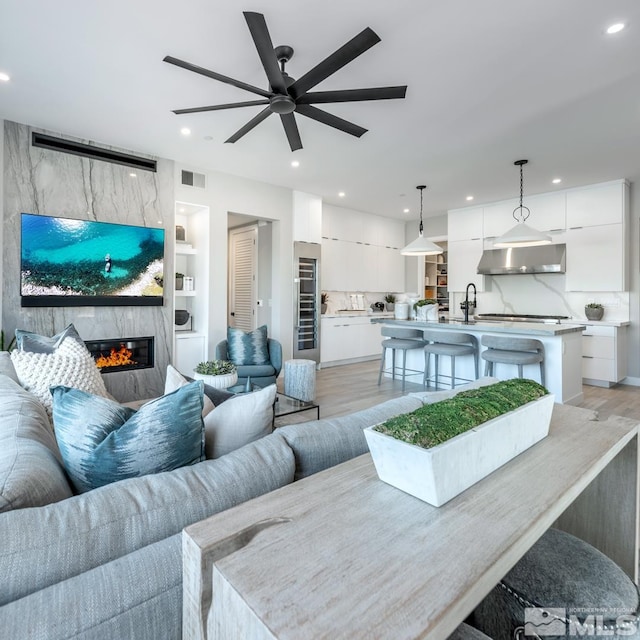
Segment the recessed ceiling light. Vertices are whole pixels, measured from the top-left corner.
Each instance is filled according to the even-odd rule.
[[[7,82],[10,80],[10,76],[7,74],[3,72],[0,72],[0,81]]]
[[[186,208],[183,207],[179,208],[179,213],[185,213],[185,209]]]
[[[191,134],[191,130],[187,127],[183,127],[182,129],[181,127],[180,133],[185,136],[189,136]]]
[[[606,33],[611,35],[617,33],[621,31],[625,28],[625,24],[623,23],[616,23],[611,25],[606,29]]]
[[[158,220],[157,223],[157,224],[162,225],[163,223],[163,221],[162,220]]]
[[[129,173],[129,176],[133,178],[136,178],[137,176],[137,174],[132,172],[133,173]]]
[[[346,193],[342,191],[338,193],[338,195],[340,198],[344,198],[346,194]]]
[[[552,181],[553,184],[558,184],[562,182],[562,179],[560,178],[554,178]]]
[[[403,213],[407,214],[408,212],[409,214],[410,210],[409,208],[405,208],[404,210],[403,208]]]
[[[465,197],[467,201],[472,201],[474,198],[474,196],[470,195]]]
[[[300,162],[296,160],[295,160],[291,162],[291,166],[294,168],[296,168],[300,166]]]

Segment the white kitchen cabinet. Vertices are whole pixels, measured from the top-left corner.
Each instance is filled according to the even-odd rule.
[[[381,247],[376,247],[377,255],[377,284],[373,291],[382,292],[395,292],[404,290],[405,266],[405,260],[397,248]]]
[[[625,222],[628,197],[628,186],[625,181],[615,181],[617,182],[594,185],[566,192],[567,221],[566,225],[568,229],[577,227],[596,226],[607,224],[621,223]]]
[[[627,268],[625,263],[627,256],[623,223],[591,226],[568,229],[566,233],[566,270],[565,287],[567,291],[624,291],[626,287],[626,280],[625,276]]]
[[[361,317],[349,317],[321,318],[321,362],[325,367],[334,364],[343,364],[347,361],[375,359],[381,355],[381,339],[380,325],[371,324],[369,314]]]
[[[566,197],[565,192],[559,193],[550,193],[533,196],[523,199],[523,205],[529,208],[530,215],[526,223],[537,230],[546,232],[564,230],[566,226]],[[485,206],[483,216],[483,230],[485,239],[493,239],[502,235],[520,221],[520,211],[517,212],[518,220],[513,217],[514,209],[519,208],[519,199],[512,199]]]
[[[342,244],[339,240],[323,238],[321,248],[321,280],[320,285],[323,290],[333,291],[340,290],[347,290],[344,286],[344,266],[342,262],[343,257]]]
[[[450,211],[448,215],[448,241],[470,240],[481,239],[484,237],[483,232],[483,207],[473,208]]]
[[[321,198],[303,192],[293,191],[293,240],[298,241],[314,243],[321,243],[322,239],[322,202]]]
[[[484,291],[485,287],[485,276],[477,274],[477,267],[482,255],[484,243],[482,239],[450,241],[448,241],[448,279],[447,283],[449,292],[464,292],[468,283],[473,282],[478,292]]]
[[[609,387],[621,381],[627,374],[627,327],[588,325],[582,336],[582,377],[585,384]]]

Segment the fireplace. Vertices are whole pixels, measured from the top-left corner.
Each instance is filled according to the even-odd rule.
[[[137,337],[136,338],[110,339],[91,341],[85,341],[86,346],[94,358],[96,364],[103,374],[114,372],[153,368],[154,364],[154,337]]]

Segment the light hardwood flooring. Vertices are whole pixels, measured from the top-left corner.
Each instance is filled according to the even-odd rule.
[[[379,360],[326,368],[316,371],[316,401],[320,406],[321,418],[335,417],[364,409],[389,399],[403,395],[400,379],[392,380],[383,376],[381,386],[377,385]],[[640,388],[626,385],[618,385],[610,389],[583,385],[584,401],[579,406],[597,411],[602,420],[613,414],[640,420]],[[310,411],[278,419],[278,426],[314,419],[315,412]],[[422,384],[407,382],[405,393],[422,390]],[[282,391],[282,380],[278,384]]]

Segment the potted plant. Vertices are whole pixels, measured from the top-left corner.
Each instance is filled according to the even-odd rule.
[[[393,312],[395,308],[396,297],[394,294],[390,293],[385,295],[386,311],[391,312]]]
[[[176,272],[175,275],[175,290],[183,290],[184,274]]]
[[[321,295],[321,314],[322,314],[326,313],[327,309],[327,305],[329,297],[329,296],[327,292],[322,292]]]
[[[194,371],[194,378],[203,380],[207,384],[215,388],[222,389],[226,389],[236,384],[238,379],[237,368],[235,364],[229,361],[223,360],[211,360],[213,361],[200,362],[196,367]]]
[[[396,487],[435,506],[440,506],[546,436],[548,432],[555,397],[533,380],[513,379],[458,393],[454,397],[435,403],[427,404],[413,412],[392,418],[381,424],[366,428],[365,435],[379,478]]]
[[[416,301],[413,306],[416,313],[416,320],[434,322],[438,322],[438,304],[436,299],[428,298]]]
[[[602,319],[604,312],[604,308],[602,304],[598,303],[590,303],[585,306],[585,314],[588,320],[592,320],[597,321]]]

